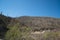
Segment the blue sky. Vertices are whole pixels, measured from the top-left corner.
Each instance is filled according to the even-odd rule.
[[[0,0],[0,11],[2,11],[4,15],[8,16],[6,15],[13,17],[26,16],[44,16],[53,17],[60,18],[60,1],[58,0]]]

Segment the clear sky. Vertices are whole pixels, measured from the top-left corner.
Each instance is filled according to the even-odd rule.
[[[0,11],[2,11],[4,15],[7,15],[12,17],[25,16],[44,16],[53,17],[60,18],[60,0],[0,0]]]

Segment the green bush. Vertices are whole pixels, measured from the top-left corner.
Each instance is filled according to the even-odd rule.
[[[7,32],[5,36],[5,40],[26,40],[31,39],[29,36],[28,38],[29,34],[30,31],[32,29],[28,27],[22,27],[18,26],[21,24],[18,23],[16,24],[12,27],[9,27],[9,30]]]
[[[15,25],[7,31],[6,35],[5,36],[5,40],[20,40],[21,36],[21,35],[18,24]]]

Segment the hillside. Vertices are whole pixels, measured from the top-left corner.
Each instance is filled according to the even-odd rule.
[[[0,38],[6,39],[5,40],[33,40],[34,39],[34,40],[46,40],[49,39],[50,40],[50,38],[51,36],[47,36],[48,33],[49,35],[53,35],[53,40],[55,39],[55,36],[56,36],[56,39],[59,39],[60,40],[60,36],[56,36],[56,34],[58,35],[60,35],[60,32],[57,32],[56,34],[54,34],[55,32],[53,32],[53,34],[52,34],[52,31],[56,30],[55,31],[60,31],[60,19],[57,18],[52,18],[52,17],[32,17],[32,16],[21,16],[21,17],[17,17],[17,18],[11,18],[12,17],[4,16],[4,15],[0,14]],[[51,31],[51,34],[50,31]],[[42,38],[40,39],[40,38]],[[48,38],[46,39],[46,38]],[[45,33],[46,32],[46,33]],[[50,33],[50,34],[49,33]],[[46,37],[46,38],[45,37]],[[44,39],[45,38],[45,39]],[[51,40],[52,40],[52,39]]]
[[[25,16],[21,16],[23,17],[16,18],[19,22],[20,24],[31,27],[32,29],[36,29],[40,30],[43,29],[41,30],[48,29],[52,30],[55,29],[60,29],[60,19],[56,18],[48,17],[35,17]]]

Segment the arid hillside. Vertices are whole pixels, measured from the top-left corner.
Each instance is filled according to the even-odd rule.
[[[25,16],[21,16],[23,17],[16,18],[19,22],[22,26],[23,25],[33,28],[34,29],[43,30],[47,29],[46,30],[50,29],[51,30],[56,29],[60,29],[60,19],[56,18],[48,17],[35,17]]]
[[[51,39],[51,40],[55,40],[56,39],[56,40],[60,40],[60,36],[59,35],[60,35],[60,19],[59,18],[52,18],[52,17],[32,17],[32,16],[21,16],[21,17],[12,18],[12,17],[4,16],[4,15],[0,14],[0,39],[4,39],[4,40],[50,40]],[[53,37],[53,38],[50,38]],[[54,35],[52,36],[52,35]]]

